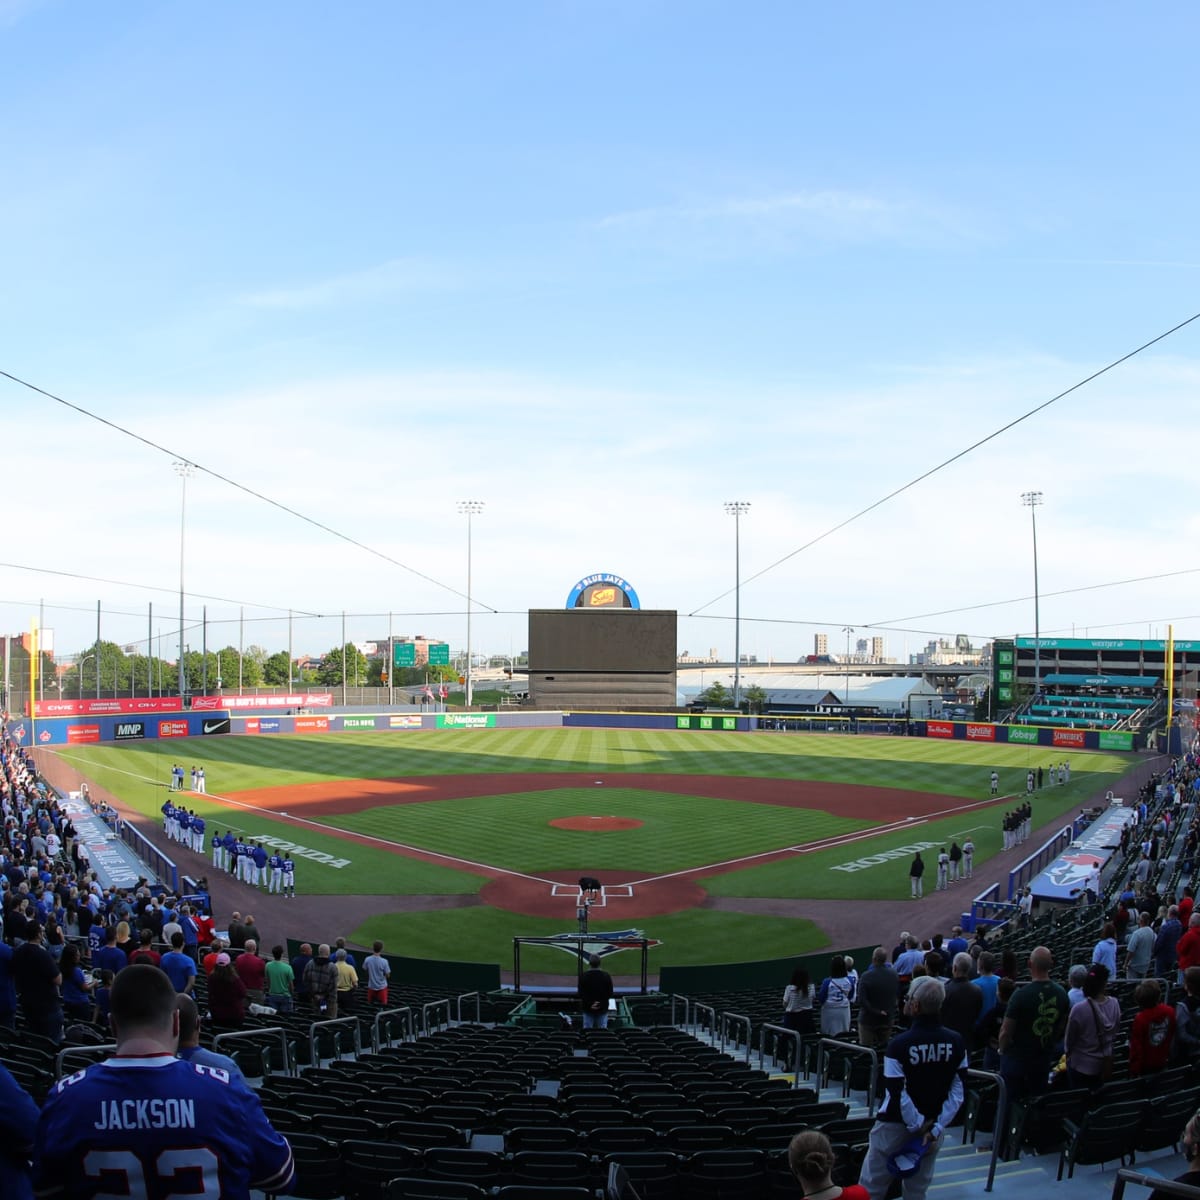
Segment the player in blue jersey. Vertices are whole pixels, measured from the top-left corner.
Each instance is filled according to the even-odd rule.
[[[285,897],[294,898],[295,894],[295,867],[294,862],[290,856],[286,856],[283,862],[283,890]]]
[[[111,999],[117,1051],[114,1057],[61,1080],[49,1093],[38,1122],[34,1151],[34,1189],[39,1200],[90,1200],[99,1194],[154,1200],[173,1195],[218,1196],[225,1200],[248,1200],[252,1188],[270,1193],[287,1192],[294,1174],[290,1145],[269,1123],[256,1096],[221,1069],[175,1058],[180,1023],[175,993],[165,975],[152,965],[132,964],[114,982]]]
[[[236,845],[236,837],[231,830],[226,832],[222,839],[222,848],[223,852],[222,865],[226,871],[232,873],[234,869],[234,860]]]
[[[267,886],[266,868],[269,860],[268,853],[260,841],[251,848],[252,868],[251,882],[256,887]]]
[[[212,865],[214,869],[221,869],[223,864],[223,856],[222,835],[218,829],[214,829],[211,840],[212,858]]]
[[[283,856],[276,849],[269,858],[269,869],[270,873],[268,889],[270,893],[277,894],[282,892]]]

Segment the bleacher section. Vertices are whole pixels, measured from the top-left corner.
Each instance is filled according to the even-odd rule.
[[[1080,675],[1055,673],[1042,678],[1043,690],[1027,707],[1020,719],[1020,723],[1075,728],[1099,729],[1138,728],[1159,707],[1161,680],[1151,676],[1134,676]]]

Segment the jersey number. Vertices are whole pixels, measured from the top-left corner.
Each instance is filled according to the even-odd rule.
[[[159,1152],[152,1165],[154,1189],[147,1189],[146,1166],[134,1152],[124,1150],[90,1151],[84,1158],[84,1169],[86,1177],[100,1180],[102,1185],[119,1189],[96,1193],[93,1200],[170,1200],[174,1197],[203,1197],[218,1200],[221,1194],[218,1159],[210,1150],[200,1147]]]

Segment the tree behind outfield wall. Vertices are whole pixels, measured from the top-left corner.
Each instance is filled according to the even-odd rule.
[[[719,682],[715,682],[699,694],[698,700],[708,706],[718,708],[729,707],[732,699],[729,690]]]
[[[743,691],[742,699],[748,713],[762,713],[767,701],[767,691],[759,685],[752,685]]]
[[[324,686],[341,686],[344,682],[349,686],[364,686],[369,678],[369,663],[364,654],[352,643],[347,643],[344,648],[340,645],[333,647],[323,657],[322,662],[316,673],[316,682]],[[343,681],[343,656],[345,661],[345,681]]]

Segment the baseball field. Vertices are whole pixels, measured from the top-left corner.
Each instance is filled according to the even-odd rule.
[[[806,901],[905,899],[912,847],[923,847],[929,860],[951,839],[976,843],[976,874],[1001,847],[1000,817],[1024,793],[1026,770],[1069,760],[1070,783],[1043,788],[1034,795],[1034,828],[1073,811],[1132,767],[1129,756],[913,738],[700,731],[532,729],[235,737],[71,747],[58,753],[154,832],[174,761],[205,766],[208,795],[189,795],[184,803],[205,817],[209,833],[231,829],[258,841],[292,843],[300,893],[364,899],[367,915],[351,933],[357,943],[382,936],[394,952],[427,958],[509,962],[512,936],[573,932],[580,875],[592,875],[605,884],[589,923],[592,931],[641,929],[661,943],[651,953],[651,967],[736,961],[807,952],[827,943],[825,933],[805,917]],[[530,970],[561,970],[561,953],[531,947],[525,959]],[[180,868],[194,874],[205,865],[180,849]],[[990,796],[991,770],[1000,772],[999,796]]]

